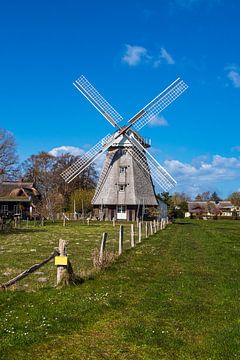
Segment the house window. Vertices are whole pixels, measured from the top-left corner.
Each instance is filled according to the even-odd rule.
[[[120,174],[125,174],[127,169],[127,167],[125,166],[120,166],[119,170]]]
[[[20,205],[14,205],[13,209],[14,213],[15,214],[19,214],[20,211],[19,206]]]
[[[8,213],[8,205],[2,205],[2,213],[5,213],[3,214]]]

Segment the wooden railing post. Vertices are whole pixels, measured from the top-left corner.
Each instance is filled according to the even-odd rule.
[[[124,233],[124,229],[123,225],[120,225],[119,232],[119,249],[118,254],[121,255],[123,251],[123,241]]]
[[[146,222],[145,225],[145,238],[148,239],[148,222]]]
[[[138,242],[141,243],[142,239],[142,222],[140,221],[138,225]]]
[[[61,284],[66,283],[69,281],[67,268],[67,264],[65,265],[57,265],[57,286]],[[68,241],[60,239],[59,242],[59,256],[62,257],[66,257],[67,255],[67,249]]]
[[[150,223],[150,235],[153,235],[153,224],[151,220]]]
[[[134,224],[131,224],[131,247],[134,247],[135,245],[134,230]]]
[[[156,221],[154,218],[153,225],[153,230],[155,234],[157,232],[156,225]]]
[[[102,264],[104,251],[105,251],[106,243],[108,234],[105,231],[102,235],[101,246],[100,245],[99,259],[99,263]]]

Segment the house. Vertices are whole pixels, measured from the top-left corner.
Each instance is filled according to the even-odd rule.
[[[30,218],[35,215],[35,209],[36,205],[40,200],[41,197],[40,194],[32,182],[14,181],[4,181],[0,183],[0,217],[8,217],[19,216],[23,219]]]
[[[216,203],[217,202],[211,201],[194,201],[192,202],[188,202],[188,213],[191,215],[189,216],[206,217],[220,216],[225,217],[231,217],[233,213],[234,207],[230,201],[220,201]]]

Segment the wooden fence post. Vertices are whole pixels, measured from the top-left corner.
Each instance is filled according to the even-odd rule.
[[[108,235],[105,231],[102,235],[101,246],[100,245],[99,260],[100,264],[102,264],[103,260],[103,255],[105,250],[107,238]]]
[[[90,224],[90,220],[91,219],[87,218],[87,223],[88,227]]]
[[[120,225],[119,232],[119,249],[118,254],[121,255],[123,251],[123,244],[124,230],[123,225]]]
[[[163,228],[163,226],[161,225],[163,225],[162,221],[163,219],[161,217],[160,226],[160,230],[164,229]]]
[[[156,221],[154,218],[153,225],[153,230],[155,234],[157,232],[156,225]]]
[[[150,223],[150,234],[153,235],[153,224],[151,220]]]
[[[57,286],[60,285],[65,285],[69,283],[68,265],[57,265]],[[59,256],[67,257],[67,249],[68,241],[60,239],[59,242]]]
[[[116,224],[116,222],[115,217],[113,217],[112,222],[114,228]]]
[[[142,225],[141,220],[138,225],[138,242],[141,243],[142,239]]]
[[[157,231],[159,231],[159,220],[157,218]]]
[[[131,224],[131,247],[134,247],[135,245],[134,230],[134,224]]]
[[[147,240],[148,238],[148,222],[146,222],[145,225],[145,236]]]

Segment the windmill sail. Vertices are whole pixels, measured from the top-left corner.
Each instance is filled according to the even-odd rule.
[[[108,148],[115,140],[115,136],[109,134],[106,136],[87,152],[64,171],[61,175],[64,180],[68,183],[70,183],[75,178],[79,175],[94,161],[105,152]]]
[[[178,78],[168,87],[156,97],[133,117],[129,121],[130,125],[132,125],[136,130],[140,130],[143,127],[149,122],[157,117],[157,115],[167,107],[181,95],[188,87],[186,83],[182,79]]]
[[[128,136],[128,139],[132,142],[133,146],[128,148],[128,151],[145,170],[147,173],[150,170],[151,175],[154,180],[159,184],[164,191],[168,191],[176,185],[176,181],[173,178],[167,171],[164,167],[161,166],[158,162],[142,145],[134,136]],[[146,156],[147,158],[147,163],[146,160]]]
[[[121,121],[123,118],[103,97],[93,86],[86,78],[82,75],[73,83],[76,88],[82,93],[99,112],[109,121],[112,126],[117,127],[117,123]]]

